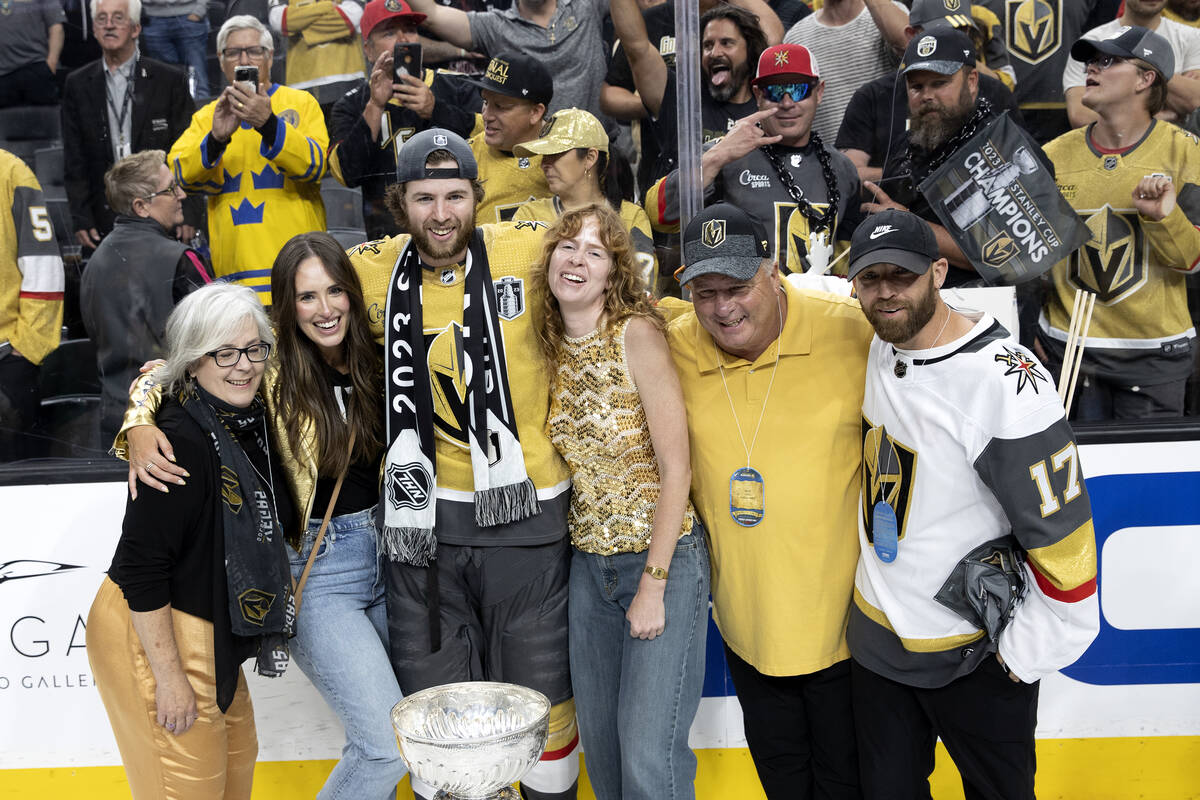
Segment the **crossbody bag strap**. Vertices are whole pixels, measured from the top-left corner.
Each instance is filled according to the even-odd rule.
[[[295,607],[295,613],[297,620],[299,616],[303,590],[322,543],[353,454],[356,432],[352,429],[348,447],[349,452],[346,466],[336,480],[329,502],[320,527],[304,569],[294,587]]]

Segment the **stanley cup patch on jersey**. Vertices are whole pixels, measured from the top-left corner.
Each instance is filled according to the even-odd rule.
[[[1075,253],[1070,262],[1070,281],[1074,286],[1096,293],[1098,302],[1105,305],[1118,303],[1140,288],[1145,283],[1147,275],[1146,264],[1149,254],[1136,210],[1118,211],[1107,205],[1090,213],[1082,208],[1077,211],[1093,237]]]
[[[1016,57],[1030,64],[1038,64],[1055,54],[1062,43],[1062,0],[1006,0],[1004,26],[1007,49]]]
[[[894,439],[882,426],[876,427],[864,416],[862,420],[863,462],[861,493],[862,520],[868,542],[874,544],[872,509],[881,501],[891,507],[896,515],[898,539],[903,541],[912,500],[912,493],[917,463],[917,453]]]
[[[495,289],[498,316],[502,319],[510,321],[520,316],[525,312],[526,300],[524,280],[510,276],[506,276],[493,281]]]

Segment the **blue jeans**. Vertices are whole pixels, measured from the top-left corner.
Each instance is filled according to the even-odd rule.
[[[165,62],[193,68],[195,77],[194,99],[198,100],[210,97],[210,91],[207,70],[207,50],[209,23],[207,17],[197,21],[188,20],[187,15],[161,17],[147,17],[147,24],[142,28],[140,39],[146,55]]]
[[[291,656],[341,720],[347,735],[341,758],[318,795],[321,800],[379,800],[395,798],[396,786],[407,771],[397,747],[390,720],[390,710],[402,697],[389,660],[384,587],[377,552],[373,509],[332,518],[304,588],[296,635],[291,642]],[[320,519],[310,520],[299,555],[289,547],[292,575],[299,579],[320,527]]]
[[[635,595],[646,563],[646,553],[622,553],[605,556],[574,550],[569,581],[570,663],[579,729],[588,774],[597,800],[665,800],[694,797],[696,759],[688,744],[688,733],[700,702],[704,677],[709,591],[709,564],[703,529],[698,522],[691,534],[680,539],[671,562],[665,593],[665,628],[663,634],[650,641],[632,638],[625,615]]]

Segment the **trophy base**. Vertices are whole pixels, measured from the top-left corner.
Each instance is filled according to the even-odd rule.
[[[432,800],[522,800],[521,796],[518,790],[513,787],[509,786],[503,788],[497,792],[486,796],[472,796],[469,798],[464,795],[449,793],[443,790],[439,790]]]

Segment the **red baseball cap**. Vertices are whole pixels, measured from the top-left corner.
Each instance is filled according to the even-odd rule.
[[[413,11],[405,0],[372,0],[365,5],[360,24],[361,37],[365,40],[379,23],[391,18],[401,18],[413,25],[419,25],[427,19],[425,14]]]
[[[757,76],[750,82],[754,85],[777,82],[778,78],[786,76],[814,79],[819,79],[820,75],[816,59],[806,47],[794,44],[778,44],[763,51],[758,62]]]

